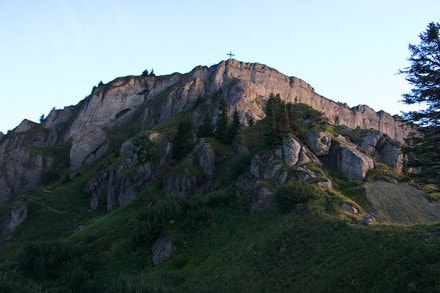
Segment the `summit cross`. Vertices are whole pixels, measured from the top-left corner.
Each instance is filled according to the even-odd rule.
[[[227,55],[228,55],[230,60],[231,60],[233,56],[235,56],[235,54],[234,54],[230,51]]]

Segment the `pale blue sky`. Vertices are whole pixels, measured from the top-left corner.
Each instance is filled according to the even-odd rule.
[[[4,132],[15,127],[25,118],[37,121],[43,112],[46,116],[52,107],[60,108],[77,103],[90,93],[92,87],[102,81],[106,83],[119,76],[139,74],[144,70],[153,68],[157,75],[189,71],[197,65],[213,65],[227,58],[226,53],[232,50],[240,61],[264,63],[287,75],[299,77],[311,84],[319,94],[350,105],[367,104],[377,110],[384,110],[393,114],[399,113],[405,107],[398,101],[409,88],[403,76],[396,75],[398,69],[407,66],[408,43],[419,43],[418,34],[424,31],[430,21],[440,22],[440,0],[409,1],[405,0],[335,0],[331,1],[307,0],[302,1],[290,0],[237,0],[211,1],[193,0],[181,1],[163,0],[159,1],[111,0],[0,0],[0,130]]]

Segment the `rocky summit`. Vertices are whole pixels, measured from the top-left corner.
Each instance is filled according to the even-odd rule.
[[[375,147],[380,139],[382,144],[391,145],[385,141],[395,141],[398,145],[410,133],[411,127],[395,117],[383,111],[377,112],[365,105],[351,108],[323,97],[316,93],[311,85],[296,77],[289,77],[266,65],[255,63],[246,63],[231,59],[210,67],[200,66],[185,74],[176,73],[163,76],[130,76],[118,78],[106,84],[94,87],[90,95],[75,106],[70,106],[60,110],[52,110],[46,119],[40,124],[25,120],[9,134],[0,139],[0,202],[4,202],[11,197],[35,188],[62,163],[68,162],[72,173],[84,167],[90,166],[108,154],[112,144],[111,129],[129,129],[134,133],[144,131],[166,121],[176,115],[194,109],[191,114],[193,120],[196,124],[200,123],[205,112],[211,112],[214,121],[217,117],[217,102],[214,93],[222,92],[227,103],[229,111],[238,110],[241,123],[245,126],[248,119],[261,120],[265,115],[264,110],[265,102],[271,93],[277,93],[284,101],[292,103],[303,103],[323,113],[329,124],[345,126],[354,129],[377,130],[377,138],[366,138],[371,145],[370,154],[376,153]],[[394,167],[402,168],[397,148],[390,147],[390,151],[396,153],[392,159],[386,154],[381,154]],[[360,178],[365,175],[363,170],[362,175],[348,174],[349,177]],[[343,155],[337,165],[343,169]],[[360,152],[352,148],[350,154]],[[345,149],[333,152],[346,153]],[[63,154],[62,150],[67,150],[69,154]],[[366,159],[358,159],[363,164]],[[353,158],[364,157],[359,154]]]
[[[440,290],[439,190],[437,186],[417,186],[408,180],[407,173],[418,171],[417,160],[401,152],[404,140],[414,129],[399,118],[363,105],[351,108],[321,96],[304,80],[287,76],[263,64],[242,62],[231,59],[210,67],[198,66],[188,73],[159,76],[145,72],[139,76],[121,77],[93,88],[90,95],[76,105],[53,111],[39,123],[23,120],[15,129],[0,137],[0,292],[48,291],[53,292],[241,292],[436,292]]]

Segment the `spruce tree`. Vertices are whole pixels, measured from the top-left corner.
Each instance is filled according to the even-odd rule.
[[[227,106],[226,102],[223,97],[220,99],[219,108],[218,112],[219,111],[215,132],[215,137],[220,141],[224,143],[228,143],[229,139],[229,120],[227,110]]]
[[[235,108],[232,117],[232,121],[230,124],[228,134],[228,138],[229,142],[233,142],[232,141],[237,134],[241,127],[239,113],[237,109],[238,108]]]
[[[173,158],[179,161],[185,157],[192,149],[194,145],[194,129],[193,124],[191,120],[182,120],[179,125],[177,132],[173,140],[173,147],[172,154]]]
[[[283,138],[283,133],[281,130],[284,124],[282,116],[285,111],[282,109],[285,108],[285,103],[281,99],[279,94],[275,95],[271,93],[268,100],[266,103],[265,113],[266,115],[266,126],[264,132],[264,136],[265,142],[268,147],[272,147],[281,144]]]
[[[208,110],[205,114],[203,121],[199,128],[197,132],[197,136],[200,137],[212,137],[214,134],[214,126],[213,126],[211,113]]]
[[[409,59],[411,65],[399,72],[406,75],[406,80],[414,86],[411,92],[403,95],[403,102],[407,104],[418,104],[423,106],[423,109],[404,113],[404,119],[409,122],[419,125],[418,131],[406,140],[406,151],[414,155],[418,165],[424,166],[424,171],[420,176],[427,181],[440,184],[440,118],[440,23],[430,22],[426,30],[419,35],[420,40],[420,44],[416,45],[409,44],[409,49],[412,55]]]

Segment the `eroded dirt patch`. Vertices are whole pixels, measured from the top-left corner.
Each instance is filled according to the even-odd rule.
[[[440,204],[436,202],[431,202],[425,192],[407,183],[392,183],[381,181],[376,182],[369,182],[365,184],[368,199],[371,203],[375,212],[376,219],[381,222],[389,222],[407,224],[413,224],[428,223],[440,221]]]

